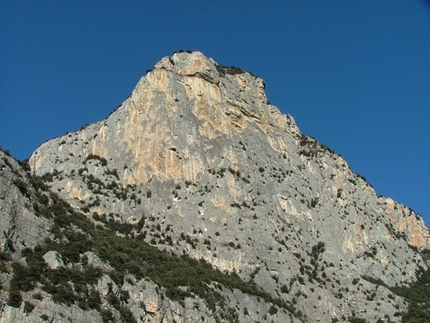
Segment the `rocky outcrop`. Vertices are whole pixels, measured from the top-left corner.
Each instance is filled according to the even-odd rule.
[[[0,226],[0,250],[3,252],[8,252],[14,255],[19,255],[22,249],[27,248],[33,248],[38,244],[42,243],[45,238],[50,236],[50,230],[53,223],[49,219],[37,216],[36,212],[33,207],[37,205],[36,191],[28,175],[17,161],[0,150],[0,213],[1,217]]]
[[[407,301],[389,288],[396,286],[407,286],[417,280],[417,272],[428,269],[420,251],[430,247],[429,232],[421,217],[408,208],[388,198],[379,197],[363,177],[351,171],[345,160],[315,139],[301,134],[292,116],[283,114],[266,99],[263,80],[246,71],[221,66],[199,52],[183,52],[164,58],[140,80],[129,98],[106,119],[42,144],[29,159],[32,175],[45,178],[45,183],[74,209],[85,214],[94,224],[102,227],[117,223],[128,224],[134,229],[125,233],[118,232],[118,237],[138,236],[159,249],[178,256],[185,254],[195,259],[202,259],[223,272],[235,273],[244,281],[251,281],[271,297],[263,301],[238,289],[221,288],[221,293],[232,312],[231,321],[287,321],[329,322],[333,320],[347,320],[355,317],[374,322],[385,316],[396,322],[402,321],[399,313],[407,311]],[[136,319],[171,322],[213,320],[213,309],[208,308],[207,301],[195,296],[182,302],[170,301],[154,283],[138,280],[134,285],[116,284],[117,290],[127,290],[130,296],[128,306]],[[101,260],[94,253],[87,253],[86,258],[92,266],[108,271],[110,264]],[[115,284],[104,276],[99,281],[97,290],[107,298],[108,284]],[[50,266],[61,266],[59,255],[50,253]]]
[[[31,156],[30,163],[36,173],[51,172],[54,168],[61,172],[71,164],[81,164],[90,153],[104,158],[109,161],[109,165],[118,169],[122,182],[128,184],[145,184],[153,177],[162,182],[169,180],[179,182],[187,180],[198,181],[205,173],[208,165],[219,164],[218,157],[228,158],[228,153],[236,153],[227,146],[222,146],[224,141],[240,137],[245,130],[251,136],[263,135],[273,149],[285,153],[287,144],[282,136],[298,136],[298,130],[292,117],[282,115],[278,109],[268,104],[264,91],[264,82],[248,73],[241,73],[233,75],[226,74],[222,79],[215,62],[197,52],[192,54],[176,54],[159,62],[152,71],[140,80],[130,97],[106,120],[89,126],[78,132],[68,134],[43,145]],[[280,138],[275,134],[279,129],[283,132]],[[212,149],[212,154],[208,154],[207,148]],[[212,142],[220,142],[215,147]],[[234,156],[232,162],[240,157]],[[209,147],[201,143],[211,144]],[[64,165],[57,169],[58,164]]]

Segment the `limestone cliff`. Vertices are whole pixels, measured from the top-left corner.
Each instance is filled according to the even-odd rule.
[[[264,302],[255,295],[223,285],[222,292],[231,311],[217,318],[243,322],[280,321],[329,322],[360,318],[370,321],[389,318],[396,323],[401,321],[401,313],[407,311],[407,301],[391,288],[398,286],[408,286],[416,281],[418,272],[427,270],[427,265],[420,252],[430,247],[429,231],[419,215],[389,198],[378,196],[362,176],[355,174],[341,157],[313,138],[301,134],[292,116],[283,114],[266,100],[264,81],[248,72],[219,65],[199,52],[182,52],[162,59],[140,80],[130,96],[107,119],[42,144],[29,159],[32,177],[43,177],[51,190],[97,226],[129,225],[130,231],[118,231],[117,235],[126,238],[139,237],[156,248],[178,256],[185,255],[197,260],[201,259],[223,272],[237,274],[242,281],[249,281],[268,295]],[[156,282],[146,282],[130,275],[135,284],[114,282],[105,276],[98,281],[96,291],[107,298],[109,286],[131,293],[128,305],[136,320],[172,322],[218,320],[203,295],[176,303],[158,291],[144,295]],[[73,304],[67,310],[51,300],[46,301],[60,313],[85,310]],[[154,299],[150,309],[138,310],[139,300]],[[20,309],[7,306],[8,315],[23,315]],[[50,255],[56,265],[61,264],[61,252]],[[11,197],[10,201],[23,205],[19,197]],[[100,266],[110,266],[109,261],[100,260]],[[114,312],[113,321],[122,317]]]
[[[49,236],[52,224],[50,220],[42,217],[38,217],[34,208],[38,208],[36,195],[36,191],[32,185],[30,179],[22,167],[12,158],[0,150],[0,212],[1,216],[0,227],[0,250],[8,252],[12,255],[19,255],[24,248],[33,248],[38,244],[43,242],[43,239]]]

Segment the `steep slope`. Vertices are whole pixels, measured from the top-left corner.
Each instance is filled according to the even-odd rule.
[[[290,322],[295,310],[280,299],[273,297],[260,289],[253,283],[243,281],[237,275],[220,272],[201,259],[197,261],[184,255],[180,257],[160,250],[146,243],[140,233],[143,223],[139,222],[136,226],[110,221],[100,222],[96,225],[81,213],[76,211],[43,183],[50,180],[51,174],[40,177],[28,175],[28,164],[18,162],[0,150],[1,183],[5,185],[0,200],[1,219],[0,223],[4,231],[0,253],[0,322],[138,322],[186,322],[255,321],[274,316],[285,322]]]
[[[0,251],[9,253],[14,256],[19,255],[24,248],[33,248],[38,244],[42,243],[44,239],[50,235],[52,223],[49,219],[37,216],[37,212],[43,207],[44,202],[39,202],[45,197],[37,192],[37,188],[41,183],[32,182],[25,171],[23,167],[7,154],[0,150],[0,212],[1,216],[0,227]]]
[[[39,147],[29,159],[32,175],[44,178],[52,191],[98,226],[117,231],[124,240],[138,238],[161,250],[203,261],[226,273],[234,273],[251,285],[230,291],[223,277],[216,280],[223,287],[221,292],[231,310],[229,320],[286,322],[293,320],[329,322],[333,320],[401,321],[401,313],[407,311],[408,302],[391,288],[410,285],[427,266],[420,252],[430,247],[429,231],[420,217],[410,209],[388,198],[378,196],[362,176],[353,173],[341,157],[311,137],[302,135],[291,116],[285,115],[267,101],[262,80],[248,72],[219,65],[199,52],[182,52],[163,59],[140,80],[130,97],[105,120],[47,142]],[[160,318],[168,306],[170,313],[177,313],[176,321],[198,320],[200,314],[189,314],[183,304],[158,302],[148,311]],[[208,299],[193,291],[205,320],[216,319],[215,308],[208,306]],[[260,304],[256,297],[260,292],[243,296],[255,284],[261,289]],[[115,281],[117,290],[126,289],[126,282]],[[105,256],[102,266],[109,266],[115,261]],[[137,304],[142,292],[136,287],[134,291]],[[175,301],[175,297],[166,288],[167,298]],[[94,242],[93,251],[101,252]],[[152,284],[162,284],[152,277]],[[103,294],[106,284],[97,291]],[[124,267],[130,275],[130,267]]]

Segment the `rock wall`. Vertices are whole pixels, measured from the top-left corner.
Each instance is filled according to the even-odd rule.
[[[32,185],[29,176],[15,160],[0,150],[0,213],[1,217],[0,226],[0,250],[3,252],[9,252],[13,255],[19,255],[24,248],[33,248],[38,244],[42,243],[45,238],[50,236],[50,230],[53,222],[48,219],[37,216],[33,208],[33,204],[36,199],[35,197],[36,191]]]
[[[312,137],[302,135],[292,116],[283,114],[266,99],[263,80],[246,71],[221,66],[199,52],[175,54],[164,58],[140,80],[129,98],[106,119],[42,144],[28,160],[33,175],[49,177],[49,186],[76,209],[91,217],[95,214],[134,225],[145,218],[145,225],[139,230],[146,240],[160,249],[179,255],[186,254],[196,259],[203,259],[222,271],[235,272],[245,281],[252,280],[265,291],[289,304],[294,304],[297,317],[277,313],[279,321],[300,319],[311,322],[348,318],[355,316],[374,322],[384,313],[398,323],[402,318],[393,314],[407,309],[404,299],[392,293],[388,287],[407,285],[417,280],[417,271],[428,269],[418,250],[430,247],[429,231],[420,216],[408,208],[388,198],[379,197],[363,177],[352,172],[345,160]],[[197,321],[198,314],[190,314],[182,309],[174,310],[178,305],[169,305],[172,313],[166,321],[180,320]],[[262,319],[264,311],[254,312],[259,306],[254,299],[251,305],[238,305],[242,314],[246,306],[252,320],[270,321],[270,315]],[[241,300],[233,293],[228,299]]]

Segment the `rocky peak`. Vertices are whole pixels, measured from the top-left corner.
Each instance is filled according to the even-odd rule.
[[[119,170],[127,166],[127,171],[121,172],[121,178],[128,184],[143,184],[154,176],[163,181],[169,179],[196,179],[205,171],[206,165],[217,163],[214,159],[209,160],[204,148],[196,138],[202,137],[209,141],[238,137],[248,128],[264,132],[273,148],[281,152],[285,151],[284,143],[273,133],[279,131],[293,138],[298,138],[300,133],[291,116],[282,115],[278,109],[268,103],[264,90],[264,82],[248,72],[220,66],[199,52],[183,53],[164,58],[145,76],[139,81],[131,96],[106,120],[90,126],[75,134],[69,134],[58,139],[63,144],[74,142],[73,152],[57,152],[56,147],[51,151],[48,144],[42,145],[30,158],[30,163],[35,171],[44,173],[52,166],[50,162],[44,162],[48,156],[64,161],[80,155],[83,161],[90,153],[112,161]]]
[[[224,300],[215,307],[202,295],[181,280],[182,285],[164,285],[153,275],[149,284],[136,274],[129,277],[135,284],[119,280],[114,283],[106,275],[98,281],[97,294],[108,295],[110,290],[127,290],[135,296],[131,306],[135,315],[149,316],[138,307],[140,296],[153,305],[146,308],[155,320],[170,312],[168,322],[186,321],[186,314],[194,318],[226,315],[225,304],[237,310],[230,320],[248,322],[277,320],[286,322],[345,321],[359,318],[372,322],[386,316],[397,322],[402,321],[399,313],[407,311],[407,301],[395,286],[412,286],[419,278],[418,272],[428,273],[426,259],[422,252],[430,247],[430,234],[421,217],[410,209],[388,198],[378,196],[365,178],[353,172],[344,159],[314,138],[301,134],[292,117],[284,114],[266,100],[263,80],[237,68],[222,66],[198,52],[182,52],[163,59],[140,80],[130,96],[106,119],[42,144],[29,159],[30,175],[40,179],[55,193],[46,201],[66,200],[70,205],[67,212],[81,224],[80,237],[93,237],[92,249],[80,244],[73,259],[60,249],[42,251],[52,271],[62,267],[59,259],[68,259],[72,267],[85,268],[82,259],[104,270],[139,272],[138,265],[125,256],[116,257],[116,250],[105,248],[106,231],[98,240],[99,230],[116,231],[109,241],[148,248],[174,256],[185,255],[208,267],[235,275],[234,285],[243,288],[226,289],[224,278],[218,280],[219,286],[208,282],[202,290],[211,290],[217,286]],[[54,213],[55,235],[65,231],[72,238],[77,234],[57,227],[66,219]],[[152,291],[157,284],[163,288],[147,296],[140,288],[151,285]],[[54,241],[75,243],[62,237]],[[180,294],[183,302],[170,303],[169,299],[176,301]],[[137,258],[150,265],[140,253]],[[251,284],[244,288],[238,280]],[[70,230],[76,230],[76,225],[70,225]],[[260,301],[255,295],[265,295]],[[56,212],[59,207],[46,209]]]
[[[175,53],[170,57],[165,57],[159,62],[154,66],[154,69],[164,69],[172,72],[178,75],[185,76],[198,76],[204,78],[213,83],[218,83],[220,77],[219,73],[217,69],[218,65],[213,59],[208,58],[199,51],[192,51],[186,52]]]

